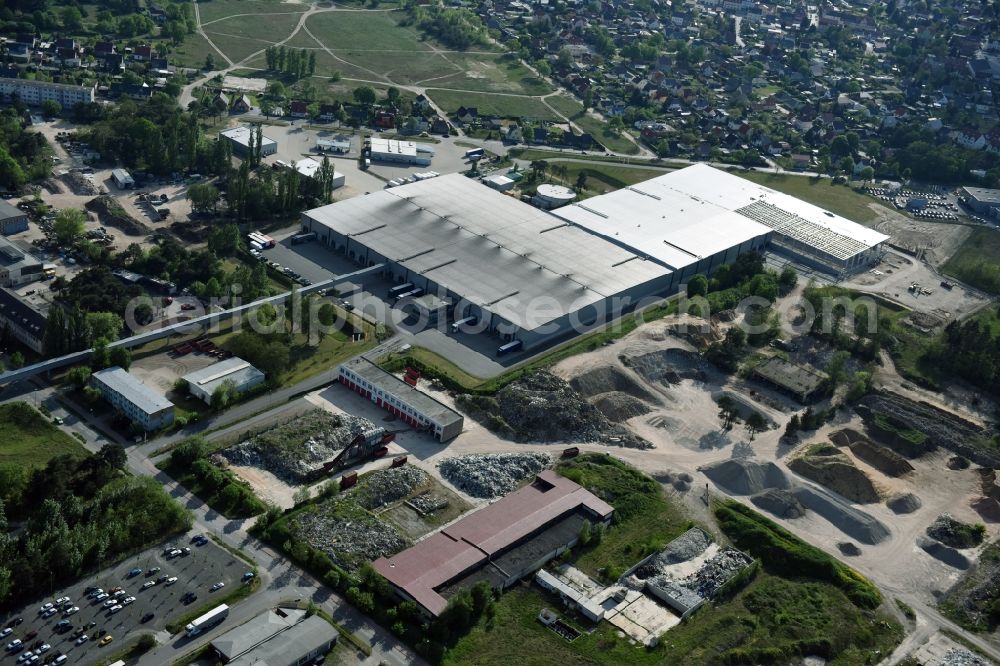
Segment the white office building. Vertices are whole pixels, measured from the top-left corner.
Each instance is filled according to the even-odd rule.
[[[117,365],[94,373],[91,377],[91,384],[99,390],[106,401],[113,406],[115,410],[146,431],[153,431],[170,425],[174,419],[174,405],[163,395],[147,386],[137,377]]]
[[[220,137],[230,141],[232,145],[233,153],[238,156],[248,156],[251,137],[251,132],[255,132],[255,128],[248,126],[240,126],[220,132]],[[261,156],[267,156],[277,153],[277,142],[263,134],[261,136]]]
[[[370,157],[373,162],[384,162],[408,164],[422,166],[430,166],[433,156],[432,149],[428,150],[414,142],[373,137],[369,140],[370,150]]]
[[[69,108],[78,103],[91,103],[95,101],[95,92],[96,86],[80,86],[16,78],[0,78],[0,96],[5,102],[15,96],[28,105],[39,105],[46,101],[51,100],[58,102],[65,108]]]
[[[265,374],[246,361],[238,357],[232,357],[185,375],[182,379],[187,383],[190,394],[210,405],[214,392],[226,382],[230,382],[235,393],[243,393],[265,382]]]

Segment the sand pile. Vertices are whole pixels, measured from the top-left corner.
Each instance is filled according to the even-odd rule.
[[[889,476],[898,477],[913,471],[914,467],[904,458],[893,450],[866,440],[853,443],[850,447],[851,451],[861,460]]]
[[[648,413],[651,409],[645,402],[627,393],[619,391],[612,391],[598,395],[590,399],[591,404],[611,422],[620,423],[634,417]]]
[[[795,472],[826,487],[851,501],[864,504],[880,501],[880,494],[870,479],[861,470],[856,467],[851,459],[832,446],[826,445],[812,445],[801,455],[791,460],[787,465]]]
[[[601,366],[588,371],[570,380],[570,385],[581,395],[588,398],[609,392],[621,392],[645,401],[655,401],[654,396],[623,370],[613,366]]]
[[[761,462],[745,459],[731,459],[713,463],[699,469],[718,486],[727,492],[734,495],[755,495],[769,489],[787,489],[791,486],[786,476],[782,470],[772,462]]]
[[[773,488],[751,497],[752,504],[778,517],[785,519],[792,519],[801,517],[805,515],[805,508],[795,496],[787,490]]]
[[[919,497],[911,493],[894,495],[886,501],[886,505],[896,514],[908,514],[916,511],[922,507],[922,502]]]

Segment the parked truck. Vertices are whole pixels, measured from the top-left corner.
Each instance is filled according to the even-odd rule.
[[[193,637],[214,626],[222,622],[228,616],[229,608],[226,604],[222,604],[192,621],[186,627],[186,633],[188,637]]]

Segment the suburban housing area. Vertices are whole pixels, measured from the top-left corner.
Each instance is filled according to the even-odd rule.
[[[994,3],[959,0],[588,2],[490,0],[421,2],[11,0],[0,9],[0,661],[22,666],[469,664],[980,666],[1000,663],[1000,142],[1000,10]]]

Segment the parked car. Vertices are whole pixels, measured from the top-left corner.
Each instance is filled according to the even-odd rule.
[[[211,586],[210,591],[214,592],[224,587],[225,583],[221,581],[216,583]]]
[[[109,613],[113,614],[118,612],[122,610],[123,606],[121,604],[117,604],[109,608]]]
[[[109,634],[103,637],[100,641],[99,645],[103,647],[104,646],[108,645],[109,643],[113,641],[113,637]]]
[[[89,640],[89,636],[85,634],[84,634],[77,638],[77,639],[75,643],[77,646],[81,645]]]
[[[13,629],[9,627],[7,627],[2,630],[0,630],[0,638],[4,638],[12,633]]]
[[[155,616],[155,614],[151,612],[144,615],[143,615],[141,619],[141,623],[146,623],[153,619]]]
[[[156,585],[156,581],[155,580],[151,580],[146,582],[140,587],[144,590],[147,589]]]
[[[147,569],[146,576],[148,577],[152,576],[160,572],[162,568],[158,567],[154,567],[148,570]]]
[[[103,601],[109,597],[110,596],[108,593],[102,592],[101,593],[95,596],[95,600],[98,601]]]
[[[168,578],[165,582],[166,585],[171,585],[177,582],[178,580],[177,576],[173,576]]]
[[[139,575],[143,572],[141,568],[134,568],[129,572],[128,577],[131,578]]]

